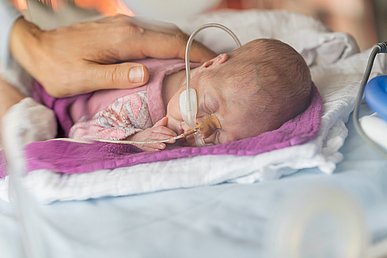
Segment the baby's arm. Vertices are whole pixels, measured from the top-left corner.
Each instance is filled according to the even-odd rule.
[[[141,142],[142,143],[132,144],[145,151],[155,151],[165,149],[166,145],[165,143],[152,143],[146,144],[142,142],[150,142],[172,138],[176,136],[175,132],[167,127],[167,117],[163,118],[150,128],[144,129],[144,130],[135,128],[129,125],[124,126],[118,125],[114,121],[118,121],[110,116],[105,122],[112,122],[104,125],[101,123],[103,119],[99,117],[89,121],[78,122],[71,128],[70,135],[71,138],[86,140],[104,139],[109,140],[124,140]],[[171,139],[168,143],[174,143],[175,139]],[[115,123],[118,126],[114,126]]]
[[[136,113],[140,118],[135,124],[141,123],[146,127],[151,126],[150,117],[145,116],[140,114],[144,107],[139,99],[144,100],[140,96],[131,96],[124,97],[119,99],[105,109],[99,112],[90,120],[84,119],[74,124],[70,131],[70,138],[85,140],[105,139],[106,140],[126,140],[142,142],[149,141],[154,141],[167,139],[176,136],[175,132],[167,127],[167,117],[163,118],[152,127],[144,129],[138,128],[131,121],[129,113]],[[133,144],[146,151],[151,151],[164,149],[166,147],[165,143],[160,143],[144,144]],[[168,143],[172,143],[175,141],[173,140]],[[132,105],[129,103],[135,103]]]
[[[151,127],[137,133],[127,138],[130,141],[136,141],[140,142],[149,141],[155,141],[167,139],[175,137],[176,133],[166,126],[168,121],[167,117],[164,117],[156,123]],[[139,148],[145,151],[155,151],[165,149],[166,145],[165,143],[151,143],[147,144],[134,144]],[[167,143],[174,143],[176,140],[172,139]]]

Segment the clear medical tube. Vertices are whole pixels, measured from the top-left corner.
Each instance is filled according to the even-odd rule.
[[[213,27],[222,29],[230,35],[234,40],[238,48],[241,47],[241,43],[237,37],[230,29],[223,25],[216,23],[209,23],[201,26],[194,31],[190,36],[188,40],[186,45],[185,56],[186,80],[186,95],[185,93],[187,109],[186,107],[187,114],[183,117],[185,121],[184,122],[192,129],[194,129],[196,125],[196,116],[197,110],[193,110],[192,103],[190,87],[190,57],[189,55],[192,43],[195,37],[198,33],[204,29]],[[195,144],[199,146],[204,145],[204,141],[202,137],[198,133],[194,133],[195,140]],[[196,99],[192,101],[197,101]]]
[[[177,140],[182,139],[196,132],[196,130],[189,130],[186,132],[181,134],[174,137],[157,140],[141,141],[120,140],[116,140],[102,139],[96,138],[89,140],[82,140],[70,138],[55,138],[50,140],[57,140],[82,143],[102,142],[106,143],[125,144],[144,145],[148,144],[165,143],[170,142],[174,140]]]
[[[191,97],[189,87],[190,89],[190,57],[189,55],[191,47],[193,41],[195,36],[201,31],[204,29],[213,27],[222,29],[226,32],[233,38],[236,43],[238,47],[241,47],[241,43],[237,37],[230,29],[223,25],[216,23],[209,23],[201,26],[194,31],[190,36],[188,40],[186,45],[185,56],[186,80],[186,88],[187,92],[186,97],[187,109],[190,117],[190,121],[185,121],[189,127],[190,126],[192,129],[195,125],[195,121],[196,119],[192,117],[194,113],[194,111],[196,115],[196,111],[192,110],[192,108]]]

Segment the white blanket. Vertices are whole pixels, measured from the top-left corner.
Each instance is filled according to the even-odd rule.
[[[271,37],[280,39],[290,44],[303,54],[311,68],[313,79],[324,100],[324,113],[322,119],[321,129],[317,138],[305,144],[273,151],[254,156],[202,156],[138,165],[131,167],[97,171],[90,173],[71,175],[63,175],[44,170],[34,171],[25,176],[24,182],[40,202],[48,202],[59,200],[80,200],[105,196],[116,196],[221,183],[226,182],[251,183],[257,181],[277,179],[284,175],[290,174],[300,169],[316,167],[324,173],[331,174],[342,157],[339,151],[347,135],[345,123],[349,117],[368,56],[367,52],[355,54],[358,50],[356,44],[351,37],[343,33],[330,33],[318,22],[309,17],[283,12],[267,12],[250,11],[246,12],[224,12],[205,15],[179,25],[184,31],[189,32],[201,24],[209,22],[219,22],[229,27],[236,33],[243,43],[258,37]],[[224,32],[211,30],[200,33],[198,39],[217,52],[225,51],[234,48],[234,43]],[[30,109],[24,107],[28,100],[13,108],[7,117],[18,127],[33,127],[38,132],[44,132],[39,122],[45,118],[40,117],[38,121],[20,119],[20,113],[28,114]],[[8,179],[0,181],[0,194],[3,199],[7,199]],[[378,60],[373,71],[380,72],[385,71],[383,60]],[[34,140],[50,138],[50,130],[45,129],[46,135],[39,134]],[[34,136],[29,135],[25,142],[30,141]],[[12,130],[17,138],[17,130]]]

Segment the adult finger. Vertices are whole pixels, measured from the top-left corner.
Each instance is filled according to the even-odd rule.
[[[120,88],[133,88],[141,86],[145,84],[149,79],[149,71],[144,65],[136,63],[122,63],[118,64],[90,64],[90,69],[85,69],[89,72],[87,75],[94,84],[89,86],[94,90],[99,89]]]
[[[191,61],[196,62],[198,62],[202,63],[211,59],[215,57],[216,55],[216,53],[206,47],[202,44],[197,41],[194,41],[191,46],[190,51],[190,57]],[[180,52],[178,56],[179,57],[183,59],[185,58],[185,52],[186,46],[184,45],[183,51]]]
[[[158,58],[179,58],[184,59],[185,55],[186,43],[187,45],[188,36],[181,32],[169,33],[149,30],[145,30],[142,36],[143,41],[142,47],[142,51],[145,56],[153,57]],[[215,52],[209,49],[202,44],[196,41],[195,40],[192,44],[190,51],[190,57],[191,61],[196,62],[204,62],[211,59],[216,56]],[[154,46],[155,41],[157,41],[157,47]]]

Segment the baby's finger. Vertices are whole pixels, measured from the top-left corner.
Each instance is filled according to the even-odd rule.
[[[174,143],[176,141],[173,136],[169,135],[164,135],[166,134],[152,132],[152,133],[148,139],[150,140],[148,141],[159,141],[159,142],[163,141],[165,143]]]
[[[160,133],[152,133],[151,138],[152,140],[157,141],[163,141],[165,143],[174,143],[176,140],[173,135],[169,135]]]
[[[176,132],[169,128],[164,126],[156,126],[158,127],[154,127],[152,131],[154,133],[162,134],[167,136],[171,136],[173,137],[177,135]]]
[[[145,150],[146,151],[156,151],[165,149],[166,145],[165,143],[155,143],[151,144],[147,144],[143,145],[141,149]]]
[[[151,148],[145,147],[144,146],[139,149],[142,149],[144,151],[149,152],[158,151],[158,149]]]

